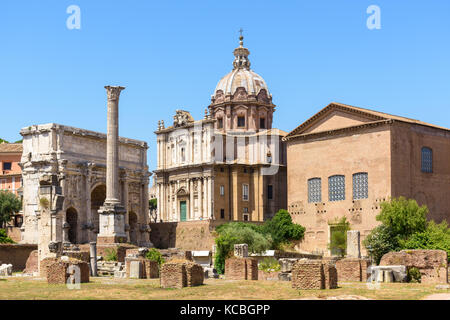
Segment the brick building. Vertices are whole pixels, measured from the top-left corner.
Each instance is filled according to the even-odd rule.
[[[0,144],[0,190],[14,193],[17,196],[22,197],[22,171],[19,165],[22,153],[22,143],[6,143],[4,142]],[[20,241],[20,228],[23,221],[23,217],[22,213],[15,213],[6,228],[8,235],[15,241]]]
[[[445,220],[450,222],[450,198],[448,194],[450,187],[450,129],[428,124],[420,121],[337,103],[331,103],[291,132],[284,139],[287,145],[288,181],[288,209],[294,221],[306,227],[305,239],[301,244],[301,249],[311,251],[322,251],[327,254],[331,254],[327,248],[333,229],[335,219],[346,216],[353,230],[360,230],[362,240],[378,223],[375,218],[379,212],[381,202],[390,198],[402,196],[416,199],[420,205],[426,204],[430,211],[429,218],[439,222]]]

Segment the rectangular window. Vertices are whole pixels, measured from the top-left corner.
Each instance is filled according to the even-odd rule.
[[[432,149],[425,147],[422,148],[421,157],[421,168],[422,172],[428,173],[432,173],[433,172],[432,161],[433,156],[432,153]]]
[[[243,199],[244,201],[248,201],[249,199],[249,185],[245,184],[243,184]]]
[[[3,162],[3,170],[11,170],[12,164],[11,162]]]
[[[338,201],[345,200],[345,177],[342,175],[337,175],[329,177],[329,201]]]
[[[265,127],[265,118],[260,118],[260,129],[265,129],[266,125]]]
[[[225,210],[224,209],[220,209],[220,218],[223,219],[224,219],[225,215]]]
[[[267,196],[268,200],[272,200],[273,198],[273,185],[268,185],[267,188]]]
[[[223,128],[223,118],[218,118],[217,127],[219,129]]]
[[[357,174],[353,174],[353,199],[355,200],[368,198],[368,174],[366,173],[355,173]]]
[[[237,120],[238,121],[237,126],[240,127],[245,127],[245,117],[243,116],[239,116]]]
[[[308,202],[311,203],[317,203],[322,201],[321,196],[321,178],[312,178],[308,180]]]
[[[248,207],[244,207],[243,210],[243,220],[245,221],[249,221]]]
[[[220,187],[220,195],[223,196],[224,196],[224,187],[222,184]]]

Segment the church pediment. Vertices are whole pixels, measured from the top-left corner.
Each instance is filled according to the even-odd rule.
[[[331,103],[312,117],[303,123],[291,132],[290,132],[286,138],[296,135],[315,133],[335,130],[338,129],[356,126],[367,123],[377,121],[389,119],[388,117],[384,117],[378,113],[372,112],[368,112],[363,109],[358,108],[336,103]]]

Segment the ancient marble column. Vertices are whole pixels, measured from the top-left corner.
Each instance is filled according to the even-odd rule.
[[[118,117],[118,105],[120,93],[125,88],[118,86],[105,86],[107,93],[107,153],[106,176],[106,198],[103,206],[99,209],[100,223],[100,228],[97,243],[101,244],[106,243],[115,243],[126,242],[127,239],[125,231],[125,217],[126,209],[120,202],[119,194],[120,190],[118,172],[119,174],[119,152]]]

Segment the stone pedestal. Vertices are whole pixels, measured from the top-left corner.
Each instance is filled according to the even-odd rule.
[[[235,257],[246,258],[248,257],[248,245],[246,244],[235,244],[234,247],[234,255]]]
[[[361,257],[360,248],[360,232],[356,230],[349,230],[351,231],[347,231],[347,247],[346,256],[350,258],[359,258]]]

